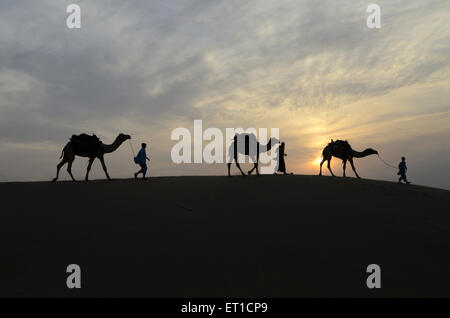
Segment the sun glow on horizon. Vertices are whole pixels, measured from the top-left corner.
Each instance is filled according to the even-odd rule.
[[[322,161],[322,157],[319,157],[317,158],[313,161],[310,163],[313,165],[320,165],[321,161]]]

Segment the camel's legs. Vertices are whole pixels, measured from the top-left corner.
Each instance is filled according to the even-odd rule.
[[[112,180],[111,179],[107,171],[107,169],[104,159],[104,157],[102,156],[98,158],[100,159],[100,160],[104,171],[108,180]]]
[[[320,169],[319,176],[322,176],[322,167],[323,163],[327,160],[324,158],[323,158],[320,164]]]
[[[246,176],[242,170],[237,160],[236,161],[236,165],[240,171],[243,176]]]
[[[67,161],[66,157],[64,157],[61,162],[57,165],[57,172],[56,177],[51,181],[55,182],[57,181],[59,176],[59,172],[61,168]]]
[[[331,160],[328,160],[327,163],[327,167],[330,172],[332,176],[335,176],[332,171],[331,168],[330,164]]]
[[[257,176],[258,174],[259,176],[258,165],[259,159],[259,155],[257,152],[256,156],[250,156],[249,154],[250,162],[254,162],[254,166],[249,172],[248,170],[248,175],[251,175],[254,170],[256,169]],[[256,150],[259,151],[259,148]]]
[[[346,177],[346,166],[347,160],[343,160],[343,177]]]
[[[248,175],[252,175],[250,174],[256,169],[257,174],[259,175],[258,168],[258,164],[256,163],[254,163],[254,167],[249,171],[248,170]]]
[[[91,167],[95,159],[96,158],[90,158],[89,161],[87,168],[85,179],[85,181],[88,181],[88,177],[91,169]]]
[[[238,159],[237,153],[235,150],[234,155],[235,153],[234,158],[236,165],[240,171],[243,176],[246,176],[242,170],[239,164]],[[232,177],[231,176],[230,173],[230,169],[231,163],[228,163],[228,176]]]
[[[352,168],[357,178],[360,178],[360,176],[358,175],[354,166],[353,160],[349,160]]]
[[[259,156],[259,149],[258,147],[256,161],[253,169],[252,170],[256,168],[257,177],[258,176],[260,176],[258,168]]]
[[[72,174],[71,167],[72,169],[72,164],[74,160],[74,158],[71,158],[70,160],[69,158],[67,170],[73,181],[76,181]]]

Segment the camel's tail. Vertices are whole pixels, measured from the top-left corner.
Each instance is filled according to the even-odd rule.
[[[63,149],[61,154],[60,159],[62,159],[66,150],[67,146],[68,148],[69,143],[67,144],[66,145]]]

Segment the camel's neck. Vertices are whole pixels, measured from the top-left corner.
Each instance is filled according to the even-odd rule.
[[[119,148],[122,143],[122,141],[119,141],[117,137],[116,139],[112,144],[106,145],[105,144],[103,145],[104,151],[105,153],[109,153],[113,152]]]
[[[266,151],[269,151],[272,147],[272,140],[270,139],[266,146]]]
[[[373,154],[369,149],[367,149],[361,152],[353,150],[352,151],[352,157],[359,158],[365,157],[370,155]]]

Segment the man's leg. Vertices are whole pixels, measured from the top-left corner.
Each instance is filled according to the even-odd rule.
[[[406,174],[404,174],[403,177],[406,184],[410,184],[410,183],[407,179]]]
[[[143,175],[143,179],[146,179],[147,166],[148,165],[145,164],[141,165],[141,170]]]
[[[399,182],[401,182],[401,180],[405,181],[407,184],[406,175],[403,173],[401,173],[401,178],[400,176]]]
[[[135,180],[137,178],[138,174],[142,173],[142,169],[141,168],[138,172],[134,173]]]

